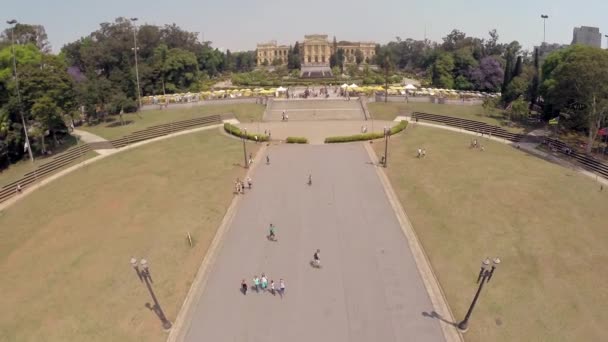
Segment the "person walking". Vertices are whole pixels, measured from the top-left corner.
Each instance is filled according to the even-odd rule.
[[[283,279],[280,279],[279,284],[279,293],[282,299],[283,295],[284,297],[285,289],[285,284]]]
[[[422,152],[422,157],[424,158],[426,155],[426,151],[423,147]]]
[[[317,249],[313,256],[313,262],[315,267],[319,268],[320,266],[320,249]]]
[[[247,181],[248,187],[251,191],[252,185],[252,181],[251,177],[247,177]]]
[[[261,278],[261,283],[262,291],[264,291],[265,292],[268,285],[268,280],[263,272]]]
[[[259,292],[260,280],[258,276],[256,275],[254,275],[253,280],[253,288],[256,292],[257,293]]]
[[[417,151],[417,158],[420,158],[422,155],[422,150],[420,147]]]
[[[268,238],[269,240],[276,241],[275,227],[271,222],[269,228],[269,233]]]
[[[276,295],[275,288],[275,284],[273,280],[271,280],[270,283],[270,291],[273,296]]]
[[[270,164],[270,160],[268,154],[266,157],[266,164],[269,165]]]
[[[245,279],[242,279],[241,286],[241,290],[244,296],[245,295],[246,295],[248,288],[248,286]]]

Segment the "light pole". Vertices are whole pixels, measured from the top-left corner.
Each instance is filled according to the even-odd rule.
[[[138,56],[137,49],[138,51],[137,42],[137,28],[135,22],[139,19],[135,17],[134,18],[130,18],[130,19],[133,23],[134,49],[133,47],[135,63],[136,75],[137,94],[138,100],[138,111],[141,110],[142,104],[140,91],[140,87],[138,69]]]
[[[541,17],[543,20],[543,43],[547,42],[546,41],[546,19],[550,18],[549,17],[548,15],[542,14],[541,13]]]
[[[468,331],[468,321],[470,317],[483,287],[484,283],[489,282],[492,277],[494,271],[501,261],[497,256],[492,262],[492,266],[490,268],[490,260],[491,259],[487,258],[482,262],[481,269],[478,276],[477,282],[479,283],[479,287],[463,321],[458,324],[458,328],[464,332]]]
[[[388,139],[390,135],[390,130],[388,127],[384,127],[385,146],[384,161],[383,165],[385,169],[387,167],[388,159]]]
[[[152,309],[157,315],[161,321],[163,329],[167,330],[171,329],[172,325],[170,321],[166,317],[155,295],[151,286],[152,279],[151,276],[148,263],[146,259],[142,259],[138,262],[136,258],[132,257],[130,261],[132,266],[136,272],[140,280],[145,282],[147,288],[154,302]],[[141,266],[141,271],[139,267],[139,266]]]
[[[13,59],[13,68],[16,86],[16,92],[17,94],[19,111],[24,131],[25,135],[26,144],[28,153],[31,161],[34,162],[33,154],[31,149],[31,145],[29,140],[29,136],[27,127],[23,112],[19,88],[19,82],[16,64],[16,56],[14,42],[14,29],[17,23],[18,22],[14,19],[7,21],[7,24],[12,25],[11,30],[11,44]]]
[[[247,129],[245,128],[243,128],[241,135],[243,146],[245,168],[248,168],[249,164],[248,163],[247,156],[246,145]]]

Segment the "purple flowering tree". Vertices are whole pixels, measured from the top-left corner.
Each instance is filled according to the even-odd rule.
[[[504,71],[498,60],[493,57],[489,56],[481,59],[479,65],[471,70],[470,77],[476,89],[483,91],[490,91],[494,92],[499,90],[504,78]]]

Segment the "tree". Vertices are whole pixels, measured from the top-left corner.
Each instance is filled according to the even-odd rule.
[[[466,34],[465,33],[458,30],[459,29],[453,29],[447,36],[442,38],[443,40],[442,49],[445,51],[453,51],[459,48],[461,44],[465,39],[466,38]]]
[[[171,91],[185,91],[190,90],[192,86],[196,85],[199,75],[198,63],[195,54],[186,50],[178,48],[174,48],[169,50],[166,63],[167,65],[166,73],[167,81],[167,88]]]
[[[340,73],[343,75],[344,71],[345,51],[341,48],[338,48],[335,53],[330,56],[330,67],[332,68],[337,66],[340,70]]]
[[[499,36],[496,29],[492,29],[489,33],[490,39],[487,40],[484,47],[485,51],[485,56],[497,56],[502,55],[505,49],[504,45],[498,43],[499,39]]]
[[[395,65],[395,59],[390,48],[386,47],[377,50],[379,51],[376,54],[376,62],[380,68],[384,71],[385,95],[385,102],[387,102],[388,88],[389,78],[390,72],[394,69]]]
[[[454,60],[452,54],[443,52],[439,54],[432,66],[431,71],[432,84],[440,88],[445,88],[449,89],[453,88],[454,84],[454,80],[452,75],[452,71],[454,68]]]
[[[9,28],[5,29],[5,30],[0,37],[7,42],[11,42],[11,35],[14,34],[14,40],[15,44],[22,45],[32,44],[38,48],[41,52],[48,53],[51,51],[51,47],[48,41],[48,37],[45,30],[44,26],[40,25],[32,25],[17,23],[13,29]]]
[[[56,128],[65,128],[65,125],[61,117],[59,108],[55,102],[48,96],[44,96],[37,99],[32,106],[31,113],[36,120],[42,145],[42,152],[46,154],[47,148],[46,150],[45,138],[47,130],[51,134],[56,144],[57,143],[56,134]]]
[[[364,57],[363,52],[359,49],[358,48],[355,52],[355,61],[357,65],[359,65],[364,61]]]
[[[529,105],[528,102],[521,98],[516,99],[518,100],[512,101],[514,102],[510,105],[510,109],[508,110],[509,114],[511,120],[521,120],[527,118],[529,109]]]
[[[599,129],[608,119],[608,52],[597,48],[581,45],[574,45],[563,51],[555,52],[546,61],[552,63],[547,66],[547,71],[543,65],[544,80],[542,88],[543,96],[553,112],[558,113],[568,121],[584,122],[588,135],[586,150],[590,152]]]
[[[503,69],[498,61],[493,57],[488,56],[483,58],[480,62],[479,66],[471,71],[471,78],[477,90],[494,92],[499,90],[504,77]]]

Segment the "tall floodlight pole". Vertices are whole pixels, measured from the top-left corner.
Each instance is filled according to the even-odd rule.
[[[541,17],[543,20],[543,43],[547,42],[546,41],[546,19],[550,18],[549,17],[548,15],[542,14],[541,13]]]
[[[23,127],[25,135],[26,144],[28,153],[31,161],[34,161],[33,155],[29,138],[28,130],[24,116],[22,106],[19,88],[19,82],[16,63],[16,56],[14,40],[14,29],[17,25],[17,21],[15,19],[7,21],[7,24],[12,25],[11,30],[11,43],[13,62],[13,68],[15,80],[16,87],[16,91],[18,100],[19,111]]]
[[[134,18],[130,18],[130,19],[133,23],[134,49],[133,47],[135,63],[136,75],[137,94],[138,100],[138,111],[141,110],[142,106],[139,78],[138,69],[138,56],[137,49],[138,51],[137,42],[137,28],[135,22],[139,19],[135,17]]]

